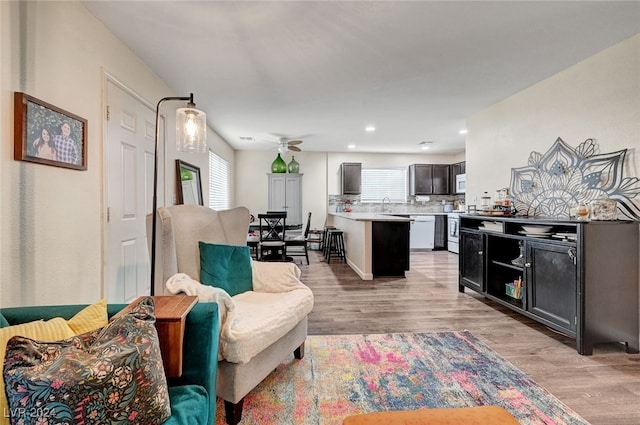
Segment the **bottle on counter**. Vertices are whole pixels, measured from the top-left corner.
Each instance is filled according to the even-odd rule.
[[[491,198],[488,194],[489,193],[485,191],[482,197],[481,198],[481,208],[484,210],[490,210]]]

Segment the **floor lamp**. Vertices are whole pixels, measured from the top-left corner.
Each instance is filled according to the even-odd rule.
[[[152,213],[151,266],[151,280],[150,295],[153,296],[155,291],[156,236],[157,214],[158,158],[158,150],[160,135],[160,108],[163,103],[167,101],[188,101],[186,108],[180,108],[176,110],[176,146],[178,151],[187,152],[206,153],[207,149],[206,136],[207,132],[206,123],[206,113],[196,109],[193,100],[193,92],[187,97],[166,97],[159,100],[156,110],[154,166],[154,177],[153,192]]]

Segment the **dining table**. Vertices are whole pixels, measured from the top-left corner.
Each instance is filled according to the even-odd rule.
[[[259,234],[260,228],[260,221],[253,221],[249,223],[247,238],[247,244],[250,248],[251,255],[254,259],[258,260],[258,248],[260,240]],[[285,224],[285,231],[294,230],[298,230],[302,229],[302,224]],[[283,227],[279,225],[280,229]],[[276,230],[278,227],[276,225]]]

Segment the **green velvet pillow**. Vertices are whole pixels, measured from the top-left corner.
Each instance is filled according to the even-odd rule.
[[[207,285],[223,289],[231,296],[252,290],[252,272],[250,250],[248,246],[236,246],[212,244],[199,241],[200,255],[200,279],[201,283]]]
[[[10,326],[10,325],[4,316],[0,313],[0,328],[2,328]]]

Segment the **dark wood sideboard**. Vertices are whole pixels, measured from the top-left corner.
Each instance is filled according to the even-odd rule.
[[[462,215],[460,219],[459,292],[468,288],[541,323],[552,329],[575,339],[578,353],[588,355],[593,353],[594,343],[624,342],[628,353],[639,353],[639,283],[638,279],[639,253],[639,223],[632,221],[589,221],[517,218],[469,215]],[[505,285],[522,277],[524,287],[519,298],[508,295]],[[534,236],[525,232],[523,226],[551,226],[550,235]],[[559,234],[575,234],[575,238],[559,239]],[[489,228],[484,222],[496,223]],[[523,258],[513,263],[523,252]]]

